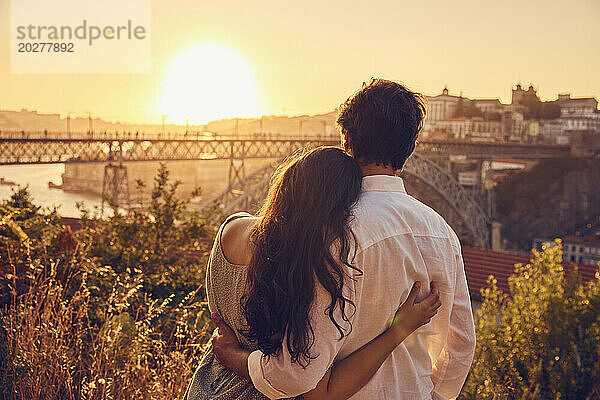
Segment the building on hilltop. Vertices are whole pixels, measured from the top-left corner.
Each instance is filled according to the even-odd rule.
[[[512,94],[511,105],[524,105],[529,104],[533,102],[539,102],[540,100],[537,94],[537,92],[531,84],[530,85],[527,91],[526,91],[521,87],[520,83],[517,83],[516,87],[512,89]]]
[[[502,113],[501,121],[503,125],[503,129],[504,135],[509,141],[517,142],[522,141],[523,137],[525,121],[523,114],[519,112],[513,112],[510,111]]]
[[[443,89],[441,94],[427,97],[428,115],[423,127],[423,136],[439,139],[473,140],[473,141],[537,143],[542,142],[563,145],[569,145],[574,132],[600,132],[600,113],[597,109],[598,101],[593,97],[573,98],[568,94],[560,94],[556,101],[542,102],[534,86],[530,84],[526,91],[519,82],[512,90],[511,104],[503,104],[496,98],[471,99],[461,96],[451,95],[447,87]]]
[[[499,121],[490,121],[480,117],[476,117],[471,120],[471,136],[472,140],[481,141],[495,141],[502,140],[503,134],[502,123]]]
[[[444,133],[448,139],[453,139],[481,141],[488,142],[499,141],[503,140],[503,124],[499,121],[489,121],[485,120],[481,117],[467,118],[469,117],[454,117],[435,122],[435,131]]]
[[[446,118],[439,120],[435,121],[434,127],[435,131],[445,134],[447,139],[456,139],[463,140],[471,137],[471,119],[466,117],[453,117],[451,118]]]
[[[561,116],[593,116],[594,114],[598,114],[598,102],[595,98],[591,97],[577,98],[571,98],[571,95],[567,93],[568,94],[559,94],[557,101],[561,109]]]
[[[428,105],[428,120],[432,122],[449,119],[454,117],[461,97],[452,95],[450,95],[447,87],[445,87],[440,95],[430,97],[426,97]]]
[[[598,109],[598,101],[592,97],[573,98],[568,94],[559,94],[557,102],[560,107],[561,112],[560,121],[563,134],[567,139],[569,144],[573,142],[574,134],[580,132],[584,132],[588,136],[600,135],[600,112]]]
[[[600,113],[596,113],[596,115],[592,115],[589,117],[581,116],[565,115],[561,116],[560,120],[562,129],[565,133],[569,132],[578,131],[600,131]]]
[[[563,130],[568,131],[579,131],[596,130],[600,131],[600,112],[598,109],[598,101],[592,97],[573,98],[568,94],[559,94],[557,102],[560,107],[561,113],[561,121],[563,125]]]
[[[513,104],[508,105],[502,104],[498,98],[471,99],[461,96],[450,95],[446,86],[440,95],[428,97],[429,113],[423,130],[426,136],[434,136],[440,139],[447,139],[468,140],[490,142],[536,142],[544,136],[540,136],[541,129],[538,121],[524,118],[528,105],[539,101],[536,90],[531,86],[526,92],[519,84],[513,91]]]
[[[539,134],[543,141],[554,144],[561,145],[565,145],[569,143],[569,137],[564,134],[563,128],[563,124],[560,119],[541,119],[539,122]]]
[[[600,235],[591,235],[583,237],[568,236],[563,239],[563,258],[569,261],[593,265],[600,262]]]

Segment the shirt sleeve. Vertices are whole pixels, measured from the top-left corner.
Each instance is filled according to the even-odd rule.
[[[334,317],[337,323],[345,329],[344,338],[340,340],[340,333],[325,310],[329,305],[331,300],[330,294],[318,283],[315,289],[315,299],[309,315],[314,334],[314,342],[309,352],[313,358],[305,368],[297,363],[292,363],[290,354],[287,348],[287,342],[285,338],[279,356],[272,356],[268,357],[259,351],[252,352],[248,359],[248,368],[250,376],[255,388],[270,399],[276,399],[299,396],[315,388],[332,364],[349,332],[349,323],[342,321],[341,312],[337,306],[334,312]],[[355,297],[353,281],[346,276],[344,288],[352,286],[352,290],[344,290],[344,296],[353,301]],[[345,313],[351,323],[354,309],[347,301]]]
[[[459,394],[470,369],[475,350],[475,328],[462,256],[459,243],[458,250],[455,256],[456,270],[454,299],[450,316],[447,343],[443,349],[436,363],[433,367],[432,380],[434,384],[433,399],[449,399],[456,398]]]

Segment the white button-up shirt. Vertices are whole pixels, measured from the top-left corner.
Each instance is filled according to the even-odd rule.
[[[340,341],[338,331],[324,311],[330,301],[328,293],[319,285],[310,315],[315,339],[310,355],[319,355],[305,368],[291,362],[286,343],[278,357],[266,357],[259,351],[252,352],[248,360],[249,374],[256,388],[271,399],[295,396],[312,390],[334,362],[344,358],[386,330],[400,304],[404,302],[414,282],[421,281],[422,285],[418,300],[423,298],[429,293],[429,282],[435,281],[439,288],[442,305],[431,322],[418,329],[394,350],[369,382],[350,399],[390,399],[413,400],[454,398],[459,394],[472,362],[475,346],[475,330],[459,240],[444,219],[432,209],[407,194],[401,178],[387,175],[364,176],[360,198],[353,212],[354,217],[350,225],[357,239],[357,251],[353,264],[365,273],[345,282],[345,294],[357,305],[353,316],[349,307],[352,332]],[[341,319],[339,312],[335,317],[339,324]]]

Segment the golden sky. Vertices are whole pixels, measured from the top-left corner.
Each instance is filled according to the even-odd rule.
[[[254,0],[246,1],[152,0],[151,48],[152,52],[152,72],[148,74],[10,74],[9,20],[9,0],[0,0],[0,109],[35,109],[44,112],[84,114],[91,110],[95,116],[107,119],[159,123],[161,118],[160,108],[168,68],[173,59],[190,47],[208,42],[227,48],[244,59],[254,72],[259,110],[265,114],[311,114],[331,111],[370,77],[382,77],[403,82],[411,88],[430,95],[438,94],[446,84],[454,95],[462,91],[467,97],[498,97],[505,102],[509,101],[511,85],[519,81],[525,85],[533,82],[543,100],[555,99],[557,93],[569,92],[576,96],[600,96],[600,0],[557,1],[553,0],[454,1],[305,1],[291,2]]]

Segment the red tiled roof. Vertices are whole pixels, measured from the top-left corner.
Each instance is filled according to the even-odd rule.
[[[530,256],[463,246],[462,250],[469,291],[472,298],[480,299],[480,289],[487,286],[487,278],[493,274],[497,281],[498,288],[507,294],[509,293],[508,280],[509,276],[514,273],[514,265],[519,263],[524,264],[530,262]],[[594,279],[597,268],[596,266],[583,264],[576,264],[569,262],[564,262],[563,265],[565,269],[567,276],[572,272],[574,266],[577,265],[579,274],[584,283]]]
[[[522,165],[526,164],[526,162],[522,160],[510,158],[504,158],[492,157],[492,162],[502,162],[507,163],[522,164]]]

